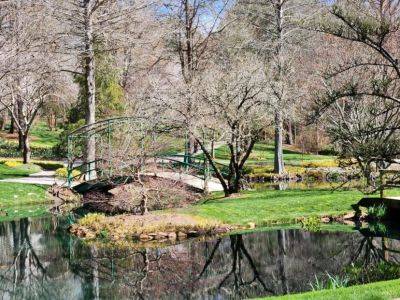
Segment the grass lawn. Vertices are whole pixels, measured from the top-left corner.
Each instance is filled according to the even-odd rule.
[[[40,122],[35,123],[30,131],[30,140],[32,148],[40,148],[47,149],[51,148],[57,144],[59,140],[59,136],[62,130],[58,129],[50,131],[46,123],[47,122],[38,121]],[[9,135],[7,130],[1,133],[2,140],[7,142],[14,146],[18,144],[18,136],[16,133],[13,135]]]
[[[284,158],[285,164],[294,166],[298,166],[302,163],[310,162],[315,161],[333,161],[337,158],[333,156],[306,154],[297,151],[288,149],[284,149]],[[254,148],[247,162],[247,165],[268,164],[272,164],[274,159],[274,146],[270,144],[262,143],[257,143]],[[223,163],[229,162],[229,150],[227,146],[221,146],[215,150],[215,155],[216,159]]]
[[[0,182],[0,221],[15,219],[26,217],[40,216],[45,214],[47,210],[45,204],[49,202],[46,198],[45,194],[47,187],[37,185],[13,183],[6,183]],[[8,215],[4,215],[6,211]]]
[[[58,128],[52,131],[50,131],[46,123],[44,122],[37,122],[32,128],[30,134],[31,132],[32,141],[31,143],[32,147],[43,148],[51,148],[56,145],[59,141],[59,137],[62,130]]]
[[[31,174],[36,173],[41,171],[41,168],[38,166],[33,164],[16,166],[14,167],[9,167],[4,164],[0,163],[0,179],[10,178],[21,177],[25,177],[30,175]],[[0,191],[0,195],[1,193],[3,191]]]
[[[247,191],[230,198],[223,198],[220,194],[200,204],[184,209],[185,212],[207,218],[218,220],[228,224],[232,224],[243,225],[249,222],[253,222],[259,226],[265,226],[275,224],[285,224],[294,223],[298,218],[312,216],[336,216],[352,211],[351,205],[358,202],[363,197],[362,193],[356,190],[336,191],[329,189],[320,189],[299,189],[279,191],[280,190],[265,190]],[[400,194],[400,191],[390,190],[393,195]]]
[[[395,280],[380,282],[369,284],[337,289],[317,291],[294,295],[290,295],[278,297],[270,297],[264,299],[295,300],[309,299],[314,300],[366,300],[391,299],[395,299],[400,297],[400,279]]]

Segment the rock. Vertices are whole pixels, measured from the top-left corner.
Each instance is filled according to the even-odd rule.
[[[95,239],[96,237],[96,236],[93,232],[89,231],[87,231],[86,234],[85,238],[88,239]]]
[[[196,237],[200,235],[198,231],[190,230],[192,231],[188,231],[187,234],[188,237]]]
[[[213,233],[217,234],[221,234],[226,233],[230,230],[228,227],[217,227],[219,228],[215,228],[213,232]]]
[[[177,234],[174,232],[170,232],[168,235],[168,239],[172,240],[176,240],[177,238]]]
[[[355,212],[351,212],[347,214],[342,217],[343,220],[351,220],[355,218]]]
[[[249,229],[255,229],[256,225],[254,222],[251,222],[247,223]]]
[[[186,239],[187,238],[187,234],[182,232],[178,232],[177,236],[178,236],[179,239]]]
[[[50,187],[46,192],[54,198],[56,203],[56,200],[60,200],[65,203],[80,203],[82,199],[81,195],[68,188],[59,186],[55,184],[54,185]]]
[[[164,237],[168,237],[168,233],[166,232],[158,232],[157,235],[160,236]]]
[[[330,223],[330,221],[331,221],[329,217],[322,217],[321,220],[322,223]]]
[[[168,233],[164,232],[159,232],[157,233],[155,238],[158,240],[162,240],[168,238]]]
[[[355,227],[356,225],[357,224],[353,221],[348,220],[344,220],[343,223],[349,226]]]
[[[153,237],[150,235],[144,234],[140,234],[139,239],[142,241],[148,241],[153,240]]]

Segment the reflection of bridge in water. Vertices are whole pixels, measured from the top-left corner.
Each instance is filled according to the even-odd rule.
[[[89,182],[105,182],[119,184],[138,176],[154,176],[175,181],[179,181],[200,190],[215,191],[222,191],[223,189],[218,179],[214,178],[211,170],[206,160],[201,153],[190,155],[185,142],[182,145],[185,149],[184,153],[179,154],[177,135],[184,141],[186,136],[173,126],[154,124],[143,118],[129,117],[123,117],[104,120],[88,126],[84,126],[71,133],[68,137],[68,186],[78,185],[76,181],[81,182],[80,188],[90,186]],[[88,139],[94,137],[96,146],[96,160],[84,162],[85,146]]]

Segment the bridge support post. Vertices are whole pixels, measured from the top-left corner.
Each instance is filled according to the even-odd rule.
[[[73,168],[72,149],[72,139],[69,135],[68,137],[67,142],[67,187],[70,188],[72,187],[72,180],[73,182],[72,174]]]
[[[210,173],[209,164],[208,160],[204,154],[204,194],[207,195],[209,194],[209,183]]]
[[[380,170],[380,198],[383,199],[385,195],[384,190],[385,186],[384,171],[382,170]]]
[[[190,145],[189,136],[190,135],[186,134],[185,140],[185,148],[184,161],[185,171],[188,172],[189,166],[190,162],[191,164],[190,151]]]

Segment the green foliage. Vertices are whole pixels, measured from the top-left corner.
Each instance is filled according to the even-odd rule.
[[[347,276],[343,277],[338,276],[336,275],[334,276],[326,272],[327,276],[327,280],[319,280],[315,274],[315,281],[314,283],[310,283],[310,285],[313,291],[316,291],[330,289],[335,289],[340,288],[347,287],[349,283],[349,279]]]
[[[321,231],[321,222],[320,218],[315,216],[310,216],[312,217],[305,218],[300,221],[301,223],[301,227],[306,230],[313,232],[317,232]]]
[[[80,119],[75,123],[69,123],[63,126],[63,129],[61,133],[59,138],[59,142],[57,144],[53,149],[53,151],[56,156],[60,156],[65,157],[67,156],[68,148],[67,150],[68,142],[68,135],[72,132],[81,127],[85,125],[85,121],[84,119]],[[83,143],[79,145],[74,146],[80,148],[80,151],[82,151]]]
[[[368,223],[368,228],[370,231],[371,232],[376,235],[385,235],[388,233],[388,229],[386,225],[385,224],[380,222],[375,222],[373,221]]]
[[[107,229],[103,229],[101,230],[100,230],[99,234],[99,238],[100,238],[104,240],[108,240],[110,235]]]
[[[386,205],[382,204],[378,205],[376,205],[369,207],[368,207],[367,211],[368,217],[375,220],[379,220],[383,219],[386,215],[387,213],[387,209]]]
[[[102,51],[103,44],[99,41],[97,41],[95,50],[96,68],[95,78],[96,90],[96,116],[100,119],[102,119],[113,116],[120,115],[124,108],[124,91],[120,84],[120,74],[119,70],[115,68],[115,64],[113,56]],[[69,111],[69,121],[72,123],[76,123],[85,118],[87,96],[86,79],[83,75],[76,75],[74,79],[79,86],[80,87],[78,104]]]
[[[346,268],[346,273],[349,278],[350,284],[363,284],[375,281],[379,281],[396,279],[400,277],[400,266],[396,264],[382,261],[375,264],[367,265],[362,263],[352,264],[350,267]]]

